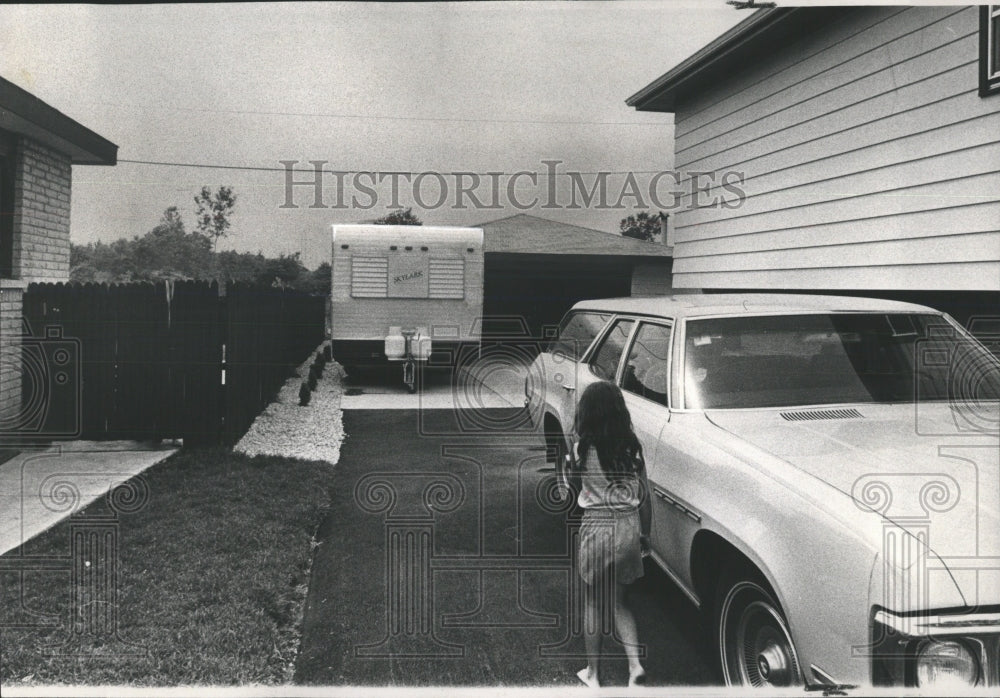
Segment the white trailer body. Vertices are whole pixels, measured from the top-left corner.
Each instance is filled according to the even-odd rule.
[[[372,365],[405,359],[398,350],[401,331],[415,333],[412,358],[439,363],[451,363],[463,347],[479,344],[483,302],[483,231],[476,228],[367,225],[333,225],[332,237],[331,339],[334,357],[345,366]]]

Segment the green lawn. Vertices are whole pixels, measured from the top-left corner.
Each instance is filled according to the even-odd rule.
[[[69,561],[69,520],[0,559],[0,681],[7,685],[59,684],[136,684],[143,685],[285,683],[291,679],[310,564],[312,537],[328,504],[328,490],[333,470],[329,464],[272,457],[247,458],[218,448],[180,452],[141,476],[148,485],[149,501],[138,511],[118,518],[119,553],[118,638],[91,623],[83,633],[72,633],[71,600],[79,591],[66,568],[22,573],[9,571],[9,563],[20,555],[58,557]],[[102,498],[74,519],[112,513]],[[56,624],[47,628],[12,628],[41,622]],[[82,615],[95,605],[85,601],[77,605]]]

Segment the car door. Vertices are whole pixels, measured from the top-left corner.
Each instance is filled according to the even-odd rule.
[[[616,317],[598,340],[593,349],[584,356],[573,376],[572,386],[568,382],[562,386],[565,391],[563,424],[568,434],[573,427],[579,395],[592,383],[603,380],[616,382],[623,354],[635,325],[635,319]]]
[[[673,514],[671,504],[662,497],[664,486],[669,480],[669,464],[660,463],[660,441],[664,426],[671,419],[668,407],[669,381],[669,357],[673,323],[665,321],[642,321],[636,330],[622,369],[620,383],[636,434],[642,444],[650,487],[652,511],[651,546],[658,558],[664,560],[668,557],[669,531]]]
[[[692,415],[674,414],[673,418],[664,423],[658,439],[659,445],[655,462],[649,469],[654,505],[654,534],[650,543],[661,565],[687,593],[691,594],[690,552],[694,536],[702,527],[702,514],[691,502],[693,492],[691,483],[705,479],[705,472],[700,461],[693,454],[690,434],[685,433],[685,418]],[[670,360],[669,392],[671,408],[676,410],[683,408],[683,351],[686,329],[683,323],[677,322],[674,328]]]

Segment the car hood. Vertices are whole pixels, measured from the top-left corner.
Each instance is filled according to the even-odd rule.
[[[901,528],[926,543],[937,559],[929,565],[945,565],[968,603],[1000,603],[1000,572],[988,558],[1000,556],[1000,441],[995,431],[997,422],[991,406],[979,413],[952,407],[945,403],[915,405],[858,405],[824,409],[710,410],[705,415],[714,425],[835,489],[842,494],[820,499],[827,507],[842,509],[848,520],[878,516],[883,522],[883,541],[877,543],[886,555],[884,530]]]

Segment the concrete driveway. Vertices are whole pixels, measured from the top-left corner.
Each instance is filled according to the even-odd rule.
[[[418,369],[419,391],[411,395],[403,383],[401,365],[391,365],[383,369],[360,369],[347,377],[340,407],[345,410],[370,409],[392,410],[449,409],[484,409],[522,407],[524,403],[524,381],[528,371],[528,357],[501,354],[483,355],[477,362],[456,369],[427,367]]]
[[[574,600],[579,600],[579,583],[573,570],[566,507],[552,498],[553,471],[545,459],[543,438],[518,420],[523,411],[507,408],[463,414],[450,410],[349,410],[344,412],[345,442],[331,488],[331,509],[319,530],[295,676],[295,683],[348,686],[544,686],[555,690],[583,688],[574,673],[587,663]],[[645,577],[631,587],[627,597],[636,614],[651,686],[711,686],[719,683],[697,610],[665,575],[650,565]],[[628,677],[621,645],[609,634],[604,679],[621,693]]]
[[[18,547],[105,494],[115,487],[173,454],[178,449],[173,446],[143,444],[129,441],[112,441],[106,442],[74,441],[39,450],[26,450],[0,466],[0,555]]]

